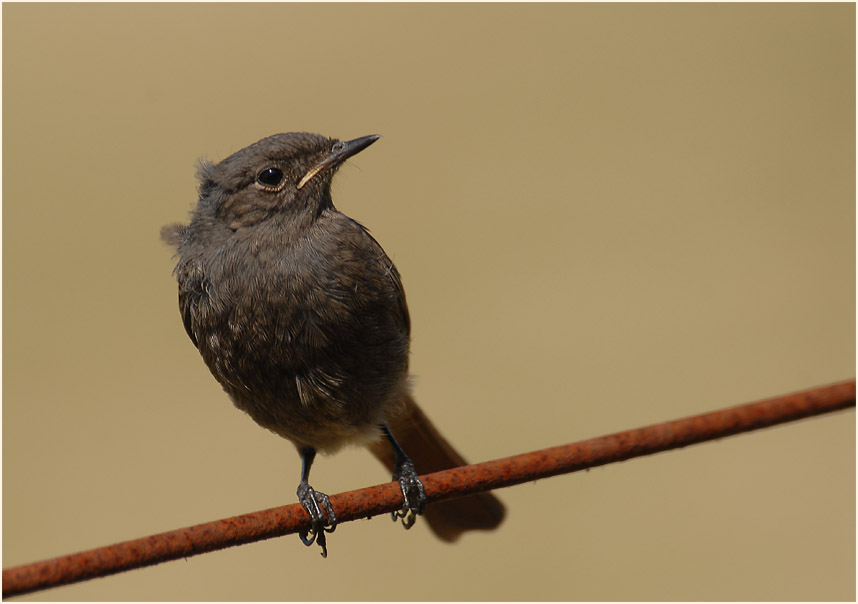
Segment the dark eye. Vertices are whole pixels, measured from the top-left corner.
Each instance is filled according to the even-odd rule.
[[[334,144],[332,148],[332,153],[337,153],[342,152],[345,148],[345,143],[341,141],[339,141]]]
[[[279,185],[283,179],[284,175],[283,171],[274,167],[269,167],[262,170],[257,176],[257,182],[266,187],[275,187]]]

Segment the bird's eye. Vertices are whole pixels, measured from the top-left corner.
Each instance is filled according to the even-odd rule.
[[[333,153],[337,153],[342,152],[345,148],[345,143],[341,141],[337,141],[333,146],[331,152]]]
[[[265,187],[277,187],[282,182],[284,175],[283,171],[281,169],[274,167],[268,167],[259,172],[256,179],[259,184]]]

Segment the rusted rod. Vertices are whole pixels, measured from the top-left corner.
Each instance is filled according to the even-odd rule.
[[[654,453],[855,406],[855,380],[583,441],[432,474],[422,477],[429,502],[508,486]],[[172,531],[66,556],[3,570],[3,598],[81,581],[237,545],[261,540],[309,529],[309,517],[298,503]],[[402,495],[396,482],[371,487],[330,497],[340,523],[393,511],[402,505]]]

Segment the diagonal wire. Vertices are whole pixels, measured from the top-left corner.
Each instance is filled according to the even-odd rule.
[[[855,380],[836,384],[592,439],[436,473],[422,477],[429,502],[513,485],[672,449],[855,406]],[[4,598],[103,576],[238,545],[309,530],[309,518],[300,504],[292,504],[172,531],[4,570],[2,592]],[[398,484],[392,482],[329,497],[340,523],[391,512],[402,507],[402,495]]]

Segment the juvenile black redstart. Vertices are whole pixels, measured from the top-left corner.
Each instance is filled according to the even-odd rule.
[[[497,528],[506,513],[500,501],[488,492],[426,505],[426,496],[416,469],[425,474],[467,464],[444,439],[411,398],[408,379],[410,319],[399,271],[365,227],[335,209],[331,197],[331,180],[342,162],[379,140],[376,134],[344,142],[309,133],[284,133],[262,139],[215,164],[202,162],[198,170],[199,199],[189,225],[174,224],[162,228],[162,239],[177,248],[179,307],[186,331],[212,373],[236,405],[259,424],[296,444],[303,463],[297,497],[312,519],[312,530],[300,535],[306,546],[318,542],[326,556],[326,533],[334,530],[337,519],[327,496],[308,485],[309,470],[317,452],[332,453],[348,443],[364,443],[391,470],[405,497],[402,510],[394,514],[408,529],[423,511],[431,528],[442,540],[455,541],[464,530]]]

